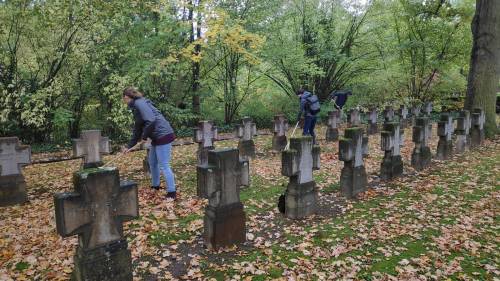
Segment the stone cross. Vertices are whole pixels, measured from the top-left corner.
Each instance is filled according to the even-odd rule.
[[[438,123],[438,129],[437,131],[439,138],[437,149],[436,159],[440,160],[444,160],[448,159],[452,156],[453,152],[453,145],[452,136],[454,132],[454,124],[453,117],[448,113],[442,113],[440,117],[440,121]]]
[[[339,140],[339,160],[344,161],[344,166],[341,172],[340,185],[342,195],[348,198],[352,198],[359,193],[367,190],[367,176],[363,159],[363,129],[359,127],[354,127],[345,129],[344,137]]]
[[[407,105],[401,105],[399,111],[398,109],[398,114],[401,127],[399,128],[403,130],[404,129],[408,126],[408,108],[405,106]]]
[[[384,152],[384,157],[381,166],[381,170],[380,175],[381,179],[385,180],[392,179],[399,176],[403,174],[403,164],[401,156],[400,149],[402,143],[400,131],[400,123],[396,122],[389,122],[384,124],[383,129],[381,133],[381,148]]]
[[[420,116],[421,110],[421,105],[416,105],[411,108],[412,124],[412,126],[415,126],[416,122],[416,118]]]
[[[206,180],[203,176],[204,175],[203,171],[208,165],[208,155],[209,151],[214,149],[214,141],[218,138],[218,134],[217,129],[212,121],[200,121],[194,131],[194,141],[198,143],[197,160],[198,161],[197,168],[197,195],[202,198],[208,198],[207,190],[201,188],[207,186],[202,183]]]
[[[340,122],[340,111],[336,110],[334,110],[328,112],[328,119],[327,123],[326,140],[328,142],[330,142],[338,140],[338,125]]]
[[[73,139],[73,157],[84,157],[84,168],[94,168],[102,166],[103,164],[101,157],[101,154],[106,154],[110,153],[110,149],[109,138],[101,136],[100,130],[85,130],[87,131],[82,131],[80,139]]]
[[[416,124],[413,128],[413,134],[412,138],[415,145],[412,155],[411,163],[413,167],[417,170],[422,170],[429,166],[431,162],[431,153],[429,145],[429,141],[431,134],[431,128],[430,124],[429,117],[418,117],[416,120]]]
[[[287,144],[287,139],[286,134],[289,128],[288,120],[287,119],[283,114],[278,114],[280,115],[275,115],[274,120],[274,126],[272,144],[273,150],[277,151],[281,151],[284,150]]]
[[[207,191],[208,197],[208,204],[205,210],[204,225],[204,237],[206,245],[210,248],[214,249],[244,242],[246,238],[245,223],[245,215],[241,201],[240,203],[239,190],[240,186],[249,186],[249,166],[248,161],[240,159],[238,150],[234,149],[218,149],[209,151],[208,158],[208,165],[203,170],[205,180],[203,189]]]
[[[122,223],[137,218],[139,214],[137,185],[132,182],[120,182],[119,173],[116,168],[101,168],[84,170],[74,173],[75,192],[69,192],[54,194],[55,215],[58,234],[64,237],[79,235],[77,253],[74,258],[75,266],[74,274],[77,280],[132,280],[132,271],[131,254],[127,247],[127,241],[124,237]]]
[[[241,124],[236,125],[236,134],[239,139],[238,148],[240,152],[240,156],[242,159],[246,159],[255,157],[255,145],[253,139],[253,137],[257,135],[256,125],[250,117],[245,117],[241,120]]]
[[[347,117],[348,127],[356,127],[361,125],[361,117],[360,113],[358,109],[351,109]]]
[[[425,116],[430,117],[431,114],[433,109],[433,105],[432,102],[427,102],[425,103],[424,104],[424,109],[423,107],[424,114]]]
[[[318,196],[315,182],[313,176],[313,170],[318,170],[320,167],[320,147],[313,144],[313,139],[309,136],[301,136],[303,137],[291,138],[290,143],[290,149],[282,152],[282,175],[286,176],[290,178],[285,195],[285,214],[288,218],[297,219],[306,217],[315,213],[317,205]]]
[[[483,144],[485,137],[484,127],[485,121],[485,114],[484,110],[479,108],[475,108],[472,113],[472,117],[471,138],[471,147],[474,148],[479,146]]]
[[[0,140],[0,206],[8,206],[23,203],[27,201],[26,183],[22,171],[22,167],[31,163],[31,148],[25,145],[21,145],[17,137],[2,137]]]
[[[384,110],[383,112],[384,122],[392,122],[394,120],[395,114],[394,110],[391,106],[387,106]]]
[[[378,113],[376,108],[371,108],[368,115],[368,122],[367,131],[368,135],[372,135],[377,133],[378,131],[378,126],[377,122],[378,118]]]
[[[457,119],[457,126],[455,132],[457,136],[457,140],[456,151],[458,153],[463,153],[464,151],[470,147],[470,137],[471,121],[470,112],[467,110],[464,110],[460,111],[459,116]]]

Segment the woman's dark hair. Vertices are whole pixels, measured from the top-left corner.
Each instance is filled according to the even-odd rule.
[[[298,90],[297,89],[296,95],[300,95],[304,93],[306,91],[302,88]]]
[[[133,87],[127,87],[123,92],[123,96],[127,96],[135,100],[136,99],[142,98],[144,95],[139,91],[135,88]]]

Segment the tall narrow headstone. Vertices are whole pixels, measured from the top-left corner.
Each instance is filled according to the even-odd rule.
[[[426,117],[430,117],[433,110],[433,106],[432,102],[427,102],[425,103],[424,104],[423,109],[423,113]]]
[[[250,117],[245,117],[241,120],[241,124],[236,125],[236,133],[239,140],[238,147],[240,154],[241,159],[247,159],[255,157],[255,144],[253,138],[257,133],[256,125]]]
[[[242,203],[240,201],[239,192],[240,186],[248,186],[249,172],[248,160],[240,160],[238,150],[234,149],[218,149],[209,151],[208,156],[208,166],[203,169],[206,179],[203,189],[207,191],[208,197],[208,204],[205,210],[204,223],[204,238],[206,245],[210,248],[214,249],[244,242],[246,238],[245,221],[245,215]]]
[[[282,152],[282,175],[286,176],[290,178],[285,194],[285,215],[289,218],[294,219],[298,219],[306,217],[315,213],[318,199],[318,195],[315,182],[313,176],[313,170],[320,169],[320,147],[313,144],[313,139],[309,136],[305,136],[290,139],[290,149]]]
[[[344,137],[339,140],[339,159],[344,162],[344,166],[341,172],[340,185],[342,195],[348,198],[352,198],[359,193],[367,190],[367,176],[363,159],[363,129],[360,127],[354,127],[345,129]]]
[[[412,125],[413,126],[417,125],[416,124],[416,119],[420,116],[421,112],[421,105],[414,105],[411,109]]]
[[[390,122],[394,121],[395,115],[394,109],[390,106],[387,106],[384,110],[383,112],[384,122]]]
[[[408,107],[407,109],[406,105],[401,105],[399,111],[398,109],[398,113],[400,124],[400,129],[403,130],[408,127],[408,122],[409,124],[408,117]]]
[[[347,117],[348,127],[356,127],[361,125],[361,115],[358,109],[351,109],[349,112]]]
[[[377,121],[378,117],[378,113],[376,108],[371,108],[368,114],[368,120],[367,133],[368,135],[372,135],[378,133],[378,125]]]
[[[485,114],[483,109],[475,108],[472,113],[472,117],[471,138],[471,147],[474,148],[479,146],[483,144],[485,137],[484,127],[485,121]]]
[[[64,237],[79,235],[78,245],[74,259],[74,268],[72,280],[98,281],[103,280],[133,280],[131,253],[126,239],[123,235],[122,223],[137,218],[139,214],[137,185],[132,182],[120,182],[119,173],[116,168],[103,168],[99,169],[88,169],[74,173],[74,192],[59,193],[54,196],[56,225],[58,234]]]
[[[0,207],[24,203],[27,199],[26,183],[22,171],[22,166],[26,165],[31,163],[31,148],[25,145],[21,145],[17,137],[2,137],[0,140]]]
[[[382,162],[381,167],[380,175],[381,179],[386,180],[392,179],[399,176],[403,174],[403,164],[400,151],[401,144],[400,131],[400,123],[396,122],[388,122],[383,124],[383,130],[381,133],[381,148],[384,152],[384,157]]]
[[[73,157],[79,157],[83,156],[84,160],[84,164],[83,165],[84,169],[89,168],[94,168],[99,167],[103,165],[101,155],[110,153],[110,149],[109,138],[101,136],[101,130],[85,130],[87,131],[82,131],[80,139],[73,139]]]
[[[206,180],[204,171],[208,165],[208,155],[209,151],[214,149],[214,145],[215,141],[218,137],[218,132],[216,127],[212,121],[200,121],[194,131],[194,136],[193,138],[196,143],[198,143],[197,160],[197,196],[203,198],[207,198],[208,194],[206,189],[202,189],[207,186],[204,184]]]
[[[415,143],[415,147],[412,154],[411,165],[417,170],[422,170],[429,166],[431,162],[431,151],[429,145],[429,141],[431,134],[431,129],[429,119],[428,117],[418,117],[416,121],[416,126],[413,127],[413,142]]]
[[[281,114],[274,116],[274,128],[273,133],[272,146],[273,150],[277,151],[281,151],[284,150],[287,144],[287,140],[286,133],[288,131],[289,127],[288,121],[286,117],[282,114]]]
[[[455,131],[457,138],[456,152],[458,153],[462,153],[466,151],[466,150],[470,148],[470,135],[471,121],[470,112],[467,110],[464,110],[460,111],[459,116],[457,119],[457,126]]]
[[[454,130],[454,124],[453,117],[448,113],[442,113],[440,117],[440,121],[438,123],[438,129],[437,131],[439,138],[437,149],[436,159],[441,160],[447,160],[452,156],[453,152],[453,144],[452,137]]]
[[[338,140],[339,131],[338,130],[338,125],[340,121],[340,111],[336,110],[334,110],[328,112],[328,120],[326,134],[326,142],[330,142]]]

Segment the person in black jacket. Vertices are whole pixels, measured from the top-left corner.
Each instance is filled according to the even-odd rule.
[[[176,199],[176,195],[175,177],[170,166],[172,143],[175,139],[174,131],[170,124],[161,113],[153,104],[150,100],[144,98],[142,93],[132,87],[128,87],[123,92],[123,100],[133,112],[135,123],[132,137],[125,151],[127,154],[138,142],[145,142],[148,138],[151,139],[151,148],[148,157],[152,181],[152,189],[160,190],[160,170],[166,179],[167,187],[167,198]]]

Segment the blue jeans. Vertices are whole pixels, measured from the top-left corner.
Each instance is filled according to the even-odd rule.
[[[170,166],[172,143],[169,144],[152,146],[149,152],[148,158],[149,162],[152,181],[152,186],[160,186],[160,169],[166,179],[167,189],[168,192],[176,192],[175,181],[175,177],[172,170]]]
[[[317,117],[315,116],[305,116],[303,131],[303,135],[311,135],[313,139],[313,143],[316,143],[316,136],[314,131],[317,119]]]

